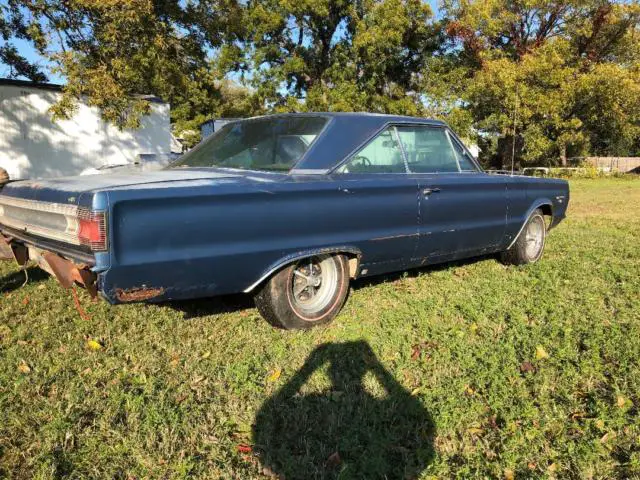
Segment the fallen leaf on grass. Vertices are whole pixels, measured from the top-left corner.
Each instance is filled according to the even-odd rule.
[[[416,360],[420,357],[421,351],[422,350],[420,345],[415,345],[412,348],[411,360]]]
[[[210,357],[211,355],[211,351],[206,351],[208,352],[203,353],[201,357],[201,359],[206,359]]]
[[[613,439],[616,437],[616,433],[612,431],[606,433],[600,438],[600,442],[604,444],[605,442],[606,444],[608,440]]]
[[[25,363],[23,361],[18,367],[18,371],[24,374],[27,374],[31,372],[31,368]]]
[[[504,479],[507,480],[514,480],[514,474],[513,470],[509,469],[505,469],[504,472]]]
[[[98,341],[91,339],[87,341],[86,345],[88,349],[95,351],[102,349],[102,346]]]
[[[412,349],[411,358],[413,361],[417,360],[421,357],[424,352],[425,354],[425,359],[429,360],[431,356],[429,350],[435,349],[437,345],[433,342],[428,341],[424,341],[417,344],[412,345]]]
[[[276,369],[267,377],[267,381],[269,382],[273,382],[277,381],[280,377],[282,372],[280,368]]]
[[[334,453],[330,455],[327,459],[326,463],[327,467],[332,468],[336,467],[341,464],[342,461],[340,456],[338,452],[334,452]]]
[[[536,360],[541,360],[550,358],[549,357],[549,355],[546,351],[543,346],[539,345],[536,348],[535,356]]]
[[[22,302],[23,305],[26,306],[29,304],[30,300],[28,296],[24,298]]]
[[[241,453],[251,453],[252,451],[252,447],[248,445],[244,444],[240,444],[238,445],[237,446],[237,451]]]
[[[520,371],[523,373],[534,373],[536,369],[535,368],[533,364],[531,362],[525,361],[520,366]]]
[[[616,403],[619,408],[624,408],[626,404],[626,400],[624,396],[620,395],[617,398],[617,399]]]

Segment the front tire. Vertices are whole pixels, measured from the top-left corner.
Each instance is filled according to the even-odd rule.
[[[512,246],[501,254],[502,263],[514,265],[523,265],[537,262],[542,257],[546,240],[546,231],[547,231],[545,219],[542,210],[536,209],[529,218],[525,226]]]
[[[261,286],[254,298],[258,310],[268,322],[277,327],[287,329],[307,329],[330,322],[340,311],[347,296],[349,284],[349,271],[347,258],[343,255],[332,254],[309,257],[289,265],[276,273]]]

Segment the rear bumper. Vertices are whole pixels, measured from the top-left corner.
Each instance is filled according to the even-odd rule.
[[[63,287],[67,289],[77,284],[86,288],[92,297],[97,297],[97,275],[92,271],[90,264],[70,260],[56,253],[40,248],[36,245],[29,243],[25,243],[19,239],[11,237],[7,237],[0,233],[0,260],[14,260],[19,266],[24,266],[31,260],[37,263],[39,267],[54,276]]]

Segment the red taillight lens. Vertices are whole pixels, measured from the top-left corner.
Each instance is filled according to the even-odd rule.
[[[104,212],[95,212],[87,210],[80,210],[78,213],[78,237],[81,244],[89,246],[94,251],[103,251],[107,250],[106,220]]]

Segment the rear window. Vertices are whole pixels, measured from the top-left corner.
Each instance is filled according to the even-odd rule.
[[[267,117],[242,121],[224,125],[221,129],[173,164],[170,168],[199,167],[221,167],[263,171],[289,172],[304,155],[319,135],[327,122],[326,117],[304,116],[284,116],[280,117]]]

